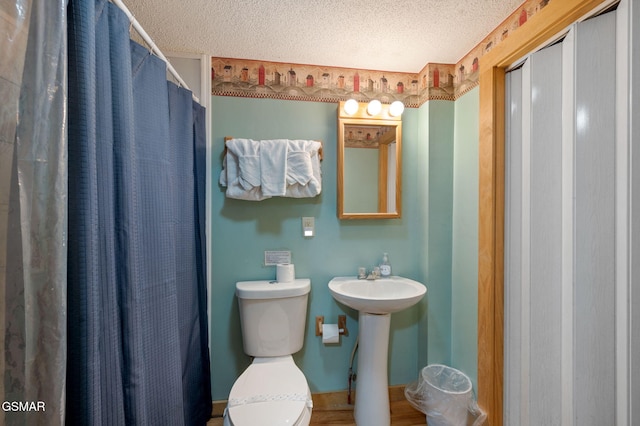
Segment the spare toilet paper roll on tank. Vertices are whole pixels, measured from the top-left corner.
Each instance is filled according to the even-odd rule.
[[[293,264],[277,264],[276,273],[276,281],[280,283],[289,283],[295,281],[295,270]]]
[[[323,344],[339,343],[339,329],[337,324],[322,324],[322,340]]]

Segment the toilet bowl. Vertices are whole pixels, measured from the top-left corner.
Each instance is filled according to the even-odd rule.
[[[312,404],[311,394],[306,380],[303,374],[295,364],[291,356],[256,358],[235,382],[230,393],[227,407],[224,417],[224,426],[258,425],[281,426],[289,425],[306,426],[310,423]]]
[[[292,282],[278,283],[271,281],[246,281],[236,283],[236,295],[238,300],[244,352],[253,357],[253,362],[238,378],[231,389],[224,417],[224,426],[306,426],[310,423],[312,407],[311,393],[305,377],[294,361],[292,355],[302,348],[304,338],[308,297],[310,290],[310,279],[297,279]]]

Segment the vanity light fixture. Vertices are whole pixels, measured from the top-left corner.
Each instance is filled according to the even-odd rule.
[[[400,101],[395,101],[390,105],[389,109],[389,113],[392,117],[396,117],[401,115],[403,113],[404,109],[404,104]]]
[[[375,100],[370,101],[367,107],[367,112],[370,116],[374,116],[380,113],[382,106],[380,101],[373,99]]]
[[[354,99],[350,99],[345,102],[344,106],[344,110],[347,115],[351,115],[355,114],[358,110],[359,107],[358,103],[359,102]]]
[[[369,116],[373,117],[378,115],[384,111],[385,116],[387,113],[389,117],[398,117],[403,114],[405,107],[402,101],[395,101],[389,105],[383,106],[380,100],[373,99],[366,106],[366,112]],[[352,116],[357,114],[361,107],[361,104],[356,100],[352,98],[342,104],[342,109],[346,116]]]

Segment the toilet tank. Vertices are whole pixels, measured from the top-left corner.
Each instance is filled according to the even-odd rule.
[[[244,349],[245,354],[256,357],[265,357],[290,355],[300,350],[303,345],[306,321],[308,296],[310,291],[310,279],[297,279],[289,283],[279,283],[271,281],[245,281],[236,283],[236,295],[238,300]]]

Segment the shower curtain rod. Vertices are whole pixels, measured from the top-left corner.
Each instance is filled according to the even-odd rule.
[[[133,27],[149,46],[151,47],[152,51],[166,63],[168,71],[174,76],[180,85],[187,90],[191,90],[155,43],[126,6],[121,0],[109,0],[119,7],[127,16]],[[200,103],[199,98],[192,92],[192,97],[196,102]]]

